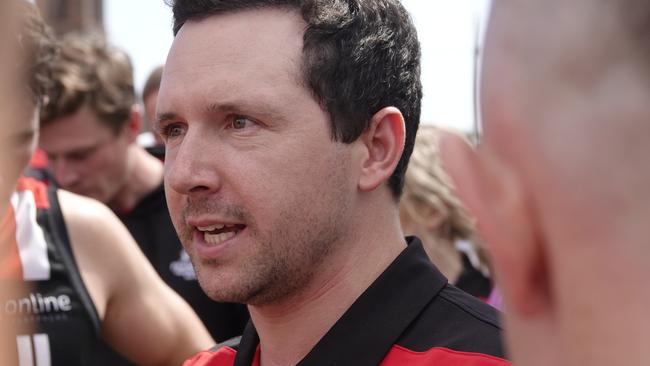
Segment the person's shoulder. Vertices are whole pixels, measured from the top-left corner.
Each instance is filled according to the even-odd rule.
[[[94,199],[82,196],[62,189],[58,189],[57,192],[58,199],[62,210],[65,216],[67,225],[86,225],[96,223],[101,223],[107,219],[113,219],[114,215],[110,209],[100,202]]]
[[[487,329],[493,329],[497,331],[501,331],[501,326],[499,318],[500,314],[498,310],[475,297],[452,285],[447,285],[438,295],[439,301],[454,307],[459,312],[467,315],[474,319],[474,322],[484,324]]]
[[[242,336],[239,336],[218,344],[209,350],[201,352],[184,362],[182,366],[216,366],[233,365],[236,357],[237,350]]]
[[[507,366],[511,365],[510,361],[503,358],[478,352],[464,352],[442,347],[435,347],[426,351],[418,352],[413,351],[405,347],[397,345],[392,348],[381,362],[380,366],[405,365],[409,365],[413,366],[422,365],[454,366],[458,365],[469,366]]]
[[[395,345],[411,352],[418,352],[424,355],[460,360],[483,360],[488,359],[499,360],[507,364],[505,359],[502,341],[502,331],[497,310],[468,294],[450,285],[446,285],[428,305],[418,318]],[[486,363],[490,365],[495,363]]]
[[[112,270],[112,263],[124,263],[126,258],[133,260],[133,253],[137,248],[131,235],[114,213],[104,204],[94,199],[82,196],[64,190],[58,189],[57,193],[60,206],[73,250],[82,267],[88,265],[105,267]]]

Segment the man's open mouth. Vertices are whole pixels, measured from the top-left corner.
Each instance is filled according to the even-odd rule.
[[[204,241],[209,244],[217,245],[225,241],[230,239],[236,235],[247,226],[240,224],[217,224],[209,226],[201,227],[196,227],[203,235]]]

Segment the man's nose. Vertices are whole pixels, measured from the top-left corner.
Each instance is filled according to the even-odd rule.
[[[199,196],[209,194],[218,191],[221,187],[222,181],[219,169],[219,158],[220,154],[217,150],[216,142],[211,142],[210,137],[199,133],[188,133],[183,140],[177,147],[168,150],[165,160],[165,178],[169,187],[178,193],[185,195]]]
[[[57,184],[61,187],[67,189],[74,186],[79,182],[80,178],[80,174],[77,168],[76,168],[68,161],[59,157],[58,159],[50,159],[50,165],[55,178]]]

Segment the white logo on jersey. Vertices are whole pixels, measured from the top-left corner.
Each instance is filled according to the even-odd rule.
[[[9,315],[31,315],[55,313],[64,312],[68,312],[72,310],[71,301],[70,297],[64,294],[57,296],[44,296],[38,293],[31,293],[29,296],[18,299],[10,299],[5,302],[4,307],[4,314]]]
[[[178,260],[170,263],[170,271],[175,275],[183,278],[188,281],[196,281],[197,277],[189,257],[185,250],[181,250],[180,255]]]

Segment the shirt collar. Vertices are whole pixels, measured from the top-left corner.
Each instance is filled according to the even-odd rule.
[[[386,354],[404,331],[418,316],[425,307],[447,283],[447,279],[433,266],[425,252],[419,239],[415,237],[407,237],[407,246],[387,268],[361,295],[298,365],[318,365],[351,364],[366,365],[379,364]],[[249,322],[242,337],[234,366],[250,366],[254,357],[259,338],[253,324]]]

